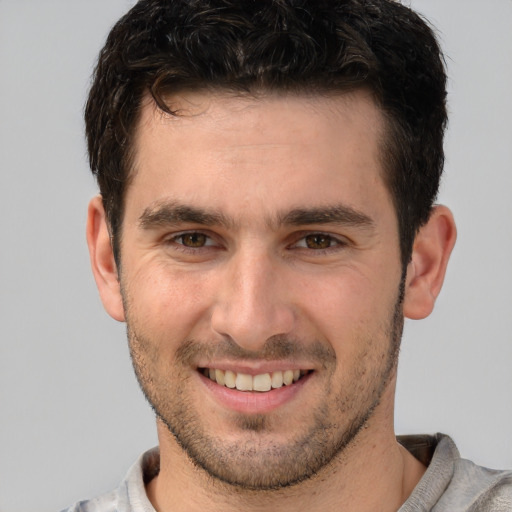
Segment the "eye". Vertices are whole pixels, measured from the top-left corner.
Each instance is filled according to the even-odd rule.
[[[343,245],[343,242],[336,238],[330,235],[322,233],[314,233],[305,236],[298,241],[295,245],[295,247],[305,248],[313,250],[323,250],[331,248],[336,246]]]
[[[188,248],[200,248],[213,245],[213,241],[206,234],[199,232],[188,232],[175,236],[172,240],[173,242]]]
[[[306,245],[309,249],[325,249],[337,244],[337,243],[331,236],[322,234],[313,234],[305,237],[305,241]]]

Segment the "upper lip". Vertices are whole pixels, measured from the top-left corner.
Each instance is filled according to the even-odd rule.
[[[305,363],[301,363],[290,361],[262,361],[257,363],[253,362],[234,362],[221,361],[217,362],[202,362],[196,367],[201,368],[207,368],[218,369],[224,371],[231,371],[235,373],[240,373],[247,374],[252,376],[279,371],[294,370],[310,370],[314,369],[311,364]]]

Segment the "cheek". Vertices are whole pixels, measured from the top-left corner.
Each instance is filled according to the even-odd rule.
[[[328,275],[302,281],[300,287],[304,309],[309,309],[317,320],[326,325],[338,326],[342,325],[349,326],[364,320],[370,311],[374,310],[374,305],[378,303],[376,296],[378,292],[368,279],[359,276],[355,277],[347,272],[343,275]]]
[[[377,280],[371,280],[360,275],[347,275],[340,277],[334,277],[321,281],[303,283],[303,290],[308,290],[308,299],[302,303],[302,310],[307,322],[314,326],[317,336],[320,336],[333,346],[337,355],[339,365],[342,361],[353,360],[371,349],[380,352],[388,348],[389,338],[388,334],[398,292],[398,284],[394,287],[387,286]]]
[[[139,330],[156,341],[161,339],[169,344],[174,345],[171,341],[182,341],[188,337],[194,336],[194,331],[206,316],[205,312],[208,308],[209,285],[207,280],[198,275],[188,272],[170,271],[162,264],[141,265],[131,278],[127,276],[126,294],[128,299],[128,320]]]

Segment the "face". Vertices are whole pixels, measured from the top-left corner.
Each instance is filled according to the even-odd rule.
[[[177,117],[164,116],[148,99],[138,128],[134,178],[127,191],[121,243],[121,284],[131,352],[137,376],[146,396],[179,445],[194,462],[216,478],[245,488],[266,489],[290,485],[309,477],[340,456],[365,425],[369,429],[393,381],[402,323],[400,287],[402,281],[396,216],[382,177],[379,150],[383,121],[372,101],[362,93],[329,98],[273,95],[256,98],[197,93],[171,99],[184,115]]]

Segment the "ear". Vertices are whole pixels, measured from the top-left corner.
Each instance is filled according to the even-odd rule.
[[[115,261],[106,217],[101,196],[99,195],[91,200],[88,207],[87,228],[86,233],[89,250],[92,269],[102,302],[108,314],[116,320],[121,321],[125,321],[124,310],[117,268]]]
[[[451,212],[446,206],[435,206],[427,223],[421,227],[414,241],[411,261],[408,265],[407,270],[404,304],[404,316],[412,319],[421,319],[427,317],[432,311],[437,297],[441,289],[450,255],[456,240],[456,226]]]

